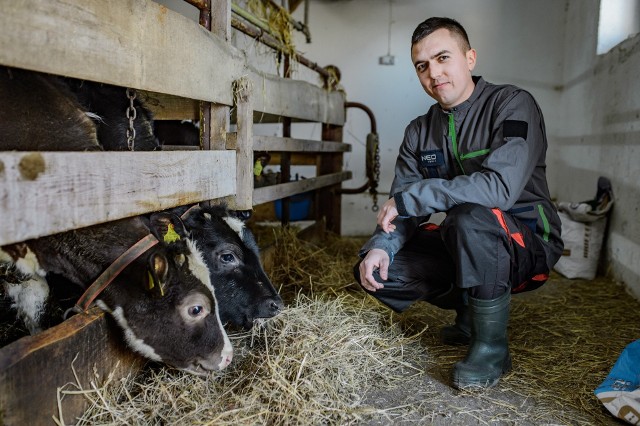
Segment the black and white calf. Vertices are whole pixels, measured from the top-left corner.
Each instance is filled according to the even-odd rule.
[[[203,208],[195,207],[188,211],[183,219],[198,248],[203,254],[220,308],[220,317],[223,323],[230,323],[247,329],[251,328],[255,320],[273,317],[283,309],[283,301],[265,273],[260,261],[258,246],[252,233],[244,223],[223,206]]]
[[[122,271],[98,297],[97,304],[116,319],[129,346],[146,357],[198,374],[226,367],[232,360],[232,347],[221,323],[208,270],[203,258],[180,219],[170,213],[153,214],[150,219],[142,217],[130,218],[6,246],[0,248],[0,283],[20,316],[33,333],[41,328],[40,316],[49,297],[49,288],[46,277],[53,274],[74,285],[85,288],[125,251],[142,239],[152,234],[159,240],[155,247],[147,249]],[[79,96],[63,78],[12,68],[0,67],[0,151],[16,150],[29,151],[100,151],[105,146],[121,146],[127,126],[114,126],[113,141],[98,141],[97,116],[80,103]],[[135,140],[152,134],[147,143],[153,146],[152,125],[142,123]],[[120,123],[127,121],[122,111]],[[141,138],[139,148],[147,146]],[[126,99],[123,89],[121,96]]]
[[[0,262],[11,263],[29,282],[6,284],[8,295],[17,295],[35,282],[46,286],[45,276],[48,272],[56,274],[84,289],[94,280],[120,255],[151,232],[159,242],[156,246],[146,249],[113,280],[97,297],[97,305],[112,315],[122,330],[126,341],[130,348],[148,358],[197,374],[225,368],[232,360],[232,347],[219,318],[217,303],[203,256],[191,239],[181,220],[170,212],[151,215],[149,226],[142,217],[130,218],[6,246],[0,248]],[[27,324],[37,325],[38,312],[45,302],[37,297],[15,298],[16,307]],[[38,295],[31,291],[31,296]]]

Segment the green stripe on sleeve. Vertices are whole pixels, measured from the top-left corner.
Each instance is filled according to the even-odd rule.
[[[480,150],[461,155],[459,159],[464,160],[476,157],[490,153],[490,149],[482,149],[484,150]]]
[[[544,212],[543,205],[539,204],[537,205],[540,216],[542,220],[544,229],[543,240],[548,242],[549,235],[550,231],[550,226],[547,218]]]

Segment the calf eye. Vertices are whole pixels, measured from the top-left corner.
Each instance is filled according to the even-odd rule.
[[[228,263],[232,262],[235,260],[235,256],[231,253],[221,254],[221,258],[223,262]]]
[[[204,309],[202,306],[198,305],[194,306],[191,306],[188,310],[190,316],[195,317],[199,316],[204,310]]]

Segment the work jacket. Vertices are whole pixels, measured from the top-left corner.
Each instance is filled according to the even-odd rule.
[[[560,235],[561,223],[550,197],[545,173],[547,142],[543,117],[539,107],[530,93],[513,85],[496,85],[486,82],[480,77],[473,77],[475,85],[472,95],[464,102],[448,111],[437,104],[432,105],[427,114],[417,117],[407,126],[395,167],[395,176],[390,193],[395,200],[399,215],[394,221],[397,230],[387,234],[378,226],[372,237],[362,249],[361,255],[374,248],[384,249],[393,261],[394,255],[412,235],[418,225],[435,212],[445,212],[459,204],[472,203],[508,212],[528,226],[545,244],[548,266],[552,267],[561,254],[563,245]]]

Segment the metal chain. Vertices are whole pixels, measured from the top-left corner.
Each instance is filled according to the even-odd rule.
[[[378,198],[377,185],[379,181],[380,177],[380,161],[379,148],[379,144],[380,143],[376,144],[374,160],[375,160],[374,164],[374,168],[375,186],[370,187],[370,191],[373,200],[372,205],[372,211],[376,213],[379,209],[378,202]]]
[[[134,101],[136,97],[136,90],[129,88],[126,89],[126,94],[129,100],[129,105],[126,111],[126,116],[129,121],[129,127],[126,132],[127,140],[127,144],[129,151],[134,151],[134,144],[136,133],[134,126],[134,120],[136,119],[137,113],[134,105]]]

